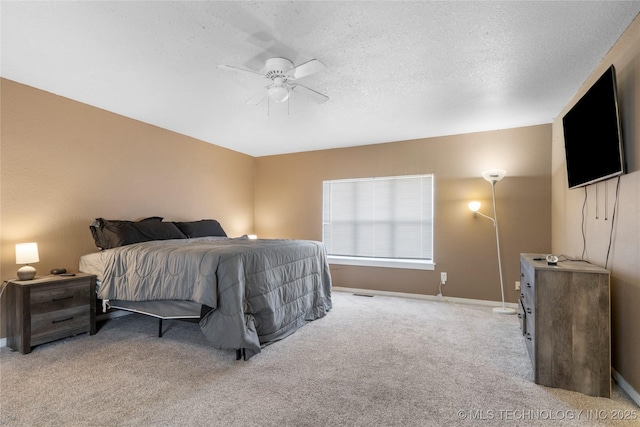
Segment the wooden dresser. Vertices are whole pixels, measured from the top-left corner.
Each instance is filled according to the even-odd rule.
[[[96,276],[79,273],[73,276],[44,276],[24,281],[10,280],[7,285],[7,345],[11,348],[25,354],[30,352],[33,346],[60,339],[77,334],[87,332],[93,335],[96,331],[95,316],[95,286]]]
[[[582,261],[562,261],[555,265],[548,265],[543,254],[521,254],[521,291],[518,317],[532,363],[535,382],[542,385],[576,391],[592,396],[611,397],[610,316],[610,302],[609,271]]]

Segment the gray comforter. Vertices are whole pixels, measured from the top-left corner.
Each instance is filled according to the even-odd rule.
[[[163,300],[185,300],[194,301],[212,308],[200,321],[200,327],[207,339],[220,349],[233,350],[244,349],[246,359],[259,352],[262,346],[285,337],[307,322],[324,316],[331,308],[331,280],[324,246],[321,242],[296,240],[265,240],[200,238],[196,239],[153,241],[125,246],[112,250],[98,294],[99,298],[134,301]]]

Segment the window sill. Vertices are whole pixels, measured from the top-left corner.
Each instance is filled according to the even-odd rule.
[[[329,254],[328,259],[329,264],[361,266],[393,268],[427,270],[435,270],[435,262],[428,260],[400,259],[375,258],[354,257],[330,255]]]

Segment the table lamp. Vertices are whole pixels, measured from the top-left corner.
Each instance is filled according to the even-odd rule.
[[[36,269],[28,264],[39,262],[37,243],[33,242],[29,243],[24,243],[16,244],[16,264],[26,264],[18,270],[17,273],[19,280],[30,280],[34,278],[36,274]]]

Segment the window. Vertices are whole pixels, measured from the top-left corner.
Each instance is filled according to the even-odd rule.
[[[382,266],[401,268],[433,269],[433,175],[407,176],[323,181],[323,241],[327,249],[330,263],[359,265]]]

